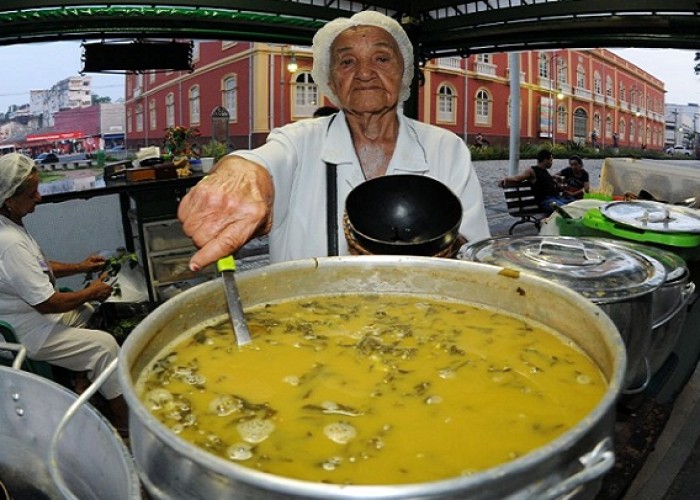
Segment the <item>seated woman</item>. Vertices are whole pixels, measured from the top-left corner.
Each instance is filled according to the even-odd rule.
[[[39,177],[33,160],[16,152],[0,156],[0,317],[12,324],[19,340],[26,349],[29,358],[50,363],[77,372],[86,371],[90,380],[97,378],[119,354],[119,347],[113,336],[106,332],[84,328],[93,310],[92,301],[103,301],[110,297],[113,288],[99,278],[80,291],[62,292],[56,289],[56,278],[75,274],[101,270],[105,259],[92,255],[80,263],[72,264],[49,261],[34,238],[30,235],[23,223],[24,217],[33,212],[41,197],[38,190]],[[109,376],[99,390],[108,402],[110,422],[123,434],[127,433],[128,417],[127,408],[116,372]]]
[[[590,188],[589,177],[589,173],[583,168],[583,160],[578,156],[574,155],[569,158],[569,166],[561,171],[558,176],[563,186],[564,193],[576,199],[583,199],[584,193],[588,193]]]
[[[532,166],[520,173],[513,176],[503,178],[499,182],[499,186],[504,187],[507,183],[528,181],[532,187],[533,196],[537,202],[540,209],[545,213],[552,213],[555,206],[561,206],[574,201],[574,197],[562,192],[562,187],[555,178],[547,171],[552,167],[553,159],[553,155],[549,150],[543,149],[538,152],[537,159],[537,165]]]

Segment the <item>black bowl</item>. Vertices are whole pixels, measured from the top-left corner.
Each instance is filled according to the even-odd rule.
[[[430,177],[415,175],[392,175],[380,177],[367,181],[353,189],[349,194],[345,205],[349,232],[364,249],[374,254],[412,255],[429,256],[437,255],[451,245],[458,237],[462,214],[462,208],[460,200],[446,185]]]

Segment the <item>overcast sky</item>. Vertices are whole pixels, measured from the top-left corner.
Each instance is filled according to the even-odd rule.
[[[29,103],[29,90],[49,88],[62,79],[79,74],[82,68],[81,56],[82,52],[79,42],[54,42],[40,44],[32,43],[0,47],[0,66],[3,76],[0,85],[0,111],[5,112],[9,105]],[[664,49],[612,49],[618,54],[665,82],[666,93],[666,102],[675,104],[700,103],[700,78],[694,74],[694,51],[687,51]],[[92,77],[92,92],[102,96],[110,96],[113,102],[123,97],[123,75],[87,74]]]

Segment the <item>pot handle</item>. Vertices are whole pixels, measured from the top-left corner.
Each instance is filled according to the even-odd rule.
[[[26,357],[26,348],[21,344],[2,342],[0,342],[0,350],[13,351],[17,353],[12,363],[11,367],[14,369],[21,370],[21,367]]]
[[[615,456],[612,445],[611,437],[607,437],[602,440],[589,452],[578,458],[583,468],[546,491],[537,498],[546,499],[551,499],[572,498],[581,487],[587,483],[599,478],[606,474],[613,466],[615,462]]]
[[[644,383],[640,386],[636,388],[632,389],[628,389],[622,390],[622,394],[629,395],[639,394],[645,390],[648,386],[651,380],[652,376],[650,364],[648,357],[645,356],[644,359],[646,375]]]
[[[573,241],[550,240],[545,238],[541,240],[537,249],[525,249],[525,252],[531,257],[544,260],[549,263],[564,265],[573,265],[580,266],[599,265],[607,260],[603,256],[594,252],[587,248],[583,242]],[[548,252],[548,248],[558,250],[556,253]]]
[[[652,325],[652,329],[657,329],[661,327],[670,321],[684,308],[690,304],[690,300],[695,290],[695,286],[694,282],[689,282],[683,287],[683,291],[681,293],[681,299],[674,309],[660,320],[656,323]]]
[[[63,433],[64,428],[80,407],[92,397],[117,367],[118,358],[115,358],[100,375],[93,382],[71,405],[61,419],[52,437],[48,452],[48,467],[52,478],[58,488],[64,497],[69,500],[81,500],[74,495],[64,480],[58,467],[58,460],[57,453],[58,443]]]

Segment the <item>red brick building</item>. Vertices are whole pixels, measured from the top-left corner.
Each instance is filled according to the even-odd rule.
[[[131,74],[126,79],[126,133],[129,148],[160,144],[166,127],[177,125],[199,128],[202,136],[198,142],[205,143],[212,135],[212,112],[225,108],[228,112],[228,142],[234,149],[260,145],[273,127],[310,116],[319,105],[327,104],[310,75],[312,60],[309,48],[244,42],[207,41],[195,43],[193,73],[182,72]],[[662,149],[664,129],[664,83],[631,63],[605,49],[565,50],[520,53],[521,142],[595,142],[599,147],[610,147],[614,143],[622,147]],[[509,135],[510,92],[509,81],[509,55],[504,53],[429,60],[422,69],[424,81],[419,89],[419,119],[449,129],[469,141],[479,132],[492,144],[507,144]]]

